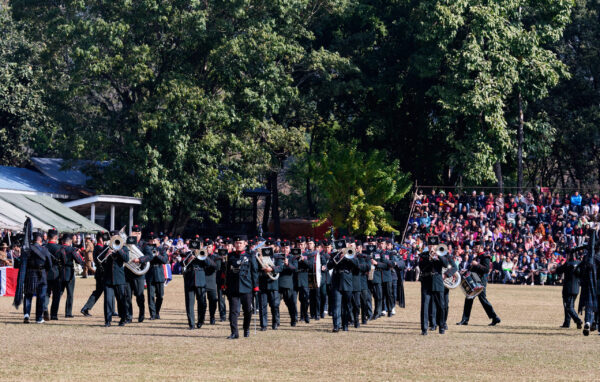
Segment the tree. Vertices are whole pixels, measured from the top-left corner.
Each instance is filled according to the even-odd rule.
[[[11,166],[22,165],[29,157],[32,151],[30,146],[34,137],[44,125],[50,123],[45,116],[46,109],[43,100],[43,92],[39,83],[40,70],[36,61],[38,57],[39,44],[30,42],[25,36],[20,25],[12,20],[9,8],[5,8],[0,3],[0,58],[0,148],[0,165]]]
[[[408,175],[401,172],[397,161],[389,161],[384,153],[376,150],[366,153],[358,150],[356,144],[345,145],[332,140],[328,150],[320,155],[321,161],[315,165],[314,177],[317,188],[324,194],[325,207],[321,217],[322,222],[329,220],[337,228],[346,228],[352,234],[374,235],[381,231],[388,232],[398,232],[392,227],[393,222],[389,214],[386,210],[386,206],[399,201],[409,190],[412,185]]]

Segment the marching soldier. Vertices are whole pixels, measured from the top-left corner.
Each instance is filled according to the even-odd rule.
[[[325,301],[321,301],[321,283],[318,287],[315,285],[309,285],[309,300],[310,318],[318,321],[321,317],[320,318],[321,304],[325,304]],[[307,238],[307,255],[311,260],[313,267],[309,272],[312,273],[313,270],[321,275],[321,282],[323,282],[322,269],[314,269],[316,262],[316,257],[319,256],[319,260],[321,260],[321,253],[317,249],[315,240],[312,238]],[[320,264],[326,264],[325,262]]]
[[[71,234],[64,234],[61,241],[62,245],[54,255],[58,258],[59,268],[58,280],[59,284],[59,289],[57,294],[53,296],[51,310],[51,317],[57,318],[60,301],[65,289],[67,290],[67,296],[65,310],[65,318],[73,318],[72,312],[73,298],[75,280],[74,265],[74,261],[81,265],[85,264],[83,259],[79,254],[77,249],[71,246],[73,239]]]
[[[44,320],[58,320],[58,309],[60,300],[61,288],[61,283],[60,274],[62,271],[62,266],[58,253],[62,247],[58,242],[58,232],[56,229],[52,229],[47,232],[48,238],[48,242],[46,246],[51,255],[52,265],[50,269],[47,273],[47,280],[48,286],[46,292],[46,297],[44,313]],[[48,307],[50,304],[50,296],[52,295],[51,315],[48,315]]]
[[[31,250],[26,262],[26,270],[24,284],[24,323],[30,323],[30,315],[33,296],[36,295],[36,323],[44,323],[43,312],[46,299],[46,290],[47,284],[46,277],[46,273],[52,266],[52,262],[51,255],[47,249],[42,246],[42,236],[38,233],[33,233],[33,242],[31,246]],[[15,266],[20,269],[20,262],[21,258],[15,258]]]
[[[296,273],[298,265],[296,257],[290,254],[291,248],[290,243],[287,239],[282,242],[282,249],[283,253],[278,256],[282,262],[282,268],[278,282],[279,286],[280,295],[283,299],[287,307],[291,320],[291,326],[295,328],[297,320],[297,306],[295,302],[294,275]]]
[[[359,328],[360,326],[359,317],[361,309],[361,303],[362,281],[363,276],[370,268],[370,262],[363,258],[362,251],[362,241],[358,241],[355,243],[351,243],[356,255],[355,258],[358,264],[352,271],[353,277],[352,309],[352,317],[355,328]]]
[[[421,270],[420,282],[421,280],[421,325],[422,335],[427,335],[427,329],[432,326],[428,324],[430,304],[430,300],[433,300],[436,308],[436,321],[440,335],[445,333],[443,298],[444,287],[442,275],[442,269],[448,265],[447,261],[445,257],[438,257],[435,251],[438,241],[438,237],[434,236],[428,238],[428,251],[421,253],[419,261],[419,267]]]
[[[216,321],[215,317],[217,306],[219,300],[217,280],[217,275],[222,266],[222,258],[214,253],[214,247],[213,242],[210,238],[205,238],[204,243],[205,250],[208,252],[210,258],[215,264],[215,268],[205,268],[206,286],[206,294],[208,302],[210,321],[210,325],[215,325]]]
[[[331,290],[331,278],[329,272],[327,268],[327,264],[329,260],[329,255],[331,251],[331,243],[326,239],[322,241],[322,250],[320,251],[321,261],[321,284],[319,288],[320,300],[320,308],[319,312],[320,318],[324,318],[327,310],[328,310],[330,290]]]
[[[244,337],[249,337],[249,331],[252,313],[252,306],[253,292],[258,292],[258,276],[256,259],[254,255],[246,251],[247,239],[246,235],[239,235],[234,238],[234,251],[228,257],[227,263],[226,286],[227,295],[229,300],[229,307],[230,311],[229,315],[231,334],[227,339],[235,339],[239,338],[238,325],[238,319],[240,312],[240,303],[242,306],[244,317],[243,323]]]
[[[168,256],[163,248],[159,248],[160,243],[158,237],[151,233],[150,234],[147,245],[145,246],[143,254],[151,258],[150,263],[150,268],[145,275],[148,292],[148,303],[150,315],[150,320],[160,319],[160,310],[162,305],[164,293],[164,286],[165,278],[163,265],[168,262]]]
[[[339,253],[345,246],[345,240],[335,241],[336,252],[333,252],[327,264],[328,269],[333,270],[332,279],[333,300],[331,306],[333,313],[333,332],[338,333],[341,327],[343,331],[348,331],[348,327],[352,310],[353,276],[354,269],[358,267],[358,260],[356,255],[352,260],[344,257],[336,263],[338,256],[344,256]]]
[[[272,324],[272,329],[277,330],[280,324],[280,315],[279,311],[280,301],[278,278],[274,280],[267,275],[270,274],[275,277],[282,271],[283,261],[281,258],[275,258],[273,248],[273,240],[269,238],[265,241],[265,246],[261,249],[263,252],[262,256],[270,256],[273,260],[275,266],[271,267],[261,268],[259,263],[259,271],[258,275],[259,287],[259,310],[261,331],[267,331],[268,320],[267,305],[271,308]]]
[[[579,293],[580,283],[579,277],[575,274],[575,270],[580,262],[576,260],[574,252],[570,252],[568,256],[568,260],[556,269],[555,272],[558,275],[564,275],[563,281],[562,294],[564,313],[564,321],[561,327],[566,328],[570,327],[571,318],[576,324],[578,329],[582,328],[583,323],[577,314],[574,309],[574,303]]]
[[[378,263],[382,266],[382,304],[388,317],[392,316],[395,303],[393,291],[392,276],[392,270],[394,266],[391,251],[389,251],[387,247],[390,242],[386,239],[381,239],[381,258]]]
[[[367,244],[363,250],[362,255],[359,261],[362,261],[366,266],[366,270],[361,273],[361,291],[360,295],[361,315],[361,320],[363,325],[366,325],[373,314],[372,309],[372,299],[371,292],[369,286],[369,275],[373,266],[372,261],[372,254],[375,249],[374,245]]]
[[[487,279],[490,268],[490,256],[483,249],[483,243],[478,243],[475,247],[475,252],[478,254],[475,260],[473,260],[470,266],[470,271],[475,273],[479,276],[484,287],[483,291],[477,296],[485,311],[488,316],[492,321],[488,326],[494,326],[501,322],[500,318],[495,312],[491,304],[487,299],[486,295],[487,283]],[[462,319],[457,325],[468,325],[474,299],[465,298],[465,302]]]
[[[111,327],[112,318],[115,312],[114,305],[114,299],[117,298],[118,311],[120,314],[119,326],[124,326],[127,320],[128,305],[126,295],[126,282],[124,270],[124,263],[129,261],[129,249],[125,246],[116,252],[111,247],[101,256],[97,260],[103,263],[103,271],[105,283],[104,296],[104,307],[105,327]],[[110,235],[118,235],[118,231],[113,231]]]
[[[141,323],[145,320],[145,301],[144,297],[145,279],[145,274],[137,275],[130,270],[129,268],[125,267],[126,289],[126,294],[128,310],[127,315],[127,323],[131,323],[133,314],[133,307],[132,298],[135,296],[139,312],[138,313],[138,322]],[[127,238],[127,245],[138,245],[138,242],[140,233],[139,228],[134,228],[133,235]],[[143,265],[150,261],[152,257],[146,254],[144,256],[133,260],[134,263]]]
[[[199,252],[201,248],[201,243],[195,240],[190,242],[190,250],[183,261],[184,271],[184,283],[185,293],[186,311],[188,319],[189,329],[201,328],[204,322],[206,311],[206,280],[208,271],[215,271],[217,266],[208,253],[201,254]],[[196,299],[198,306],[198,323],[194,322],[194,302]]]
[[[301,253],[298,259],[298,269],[296,273],[296,279],[297,281],[296,286],[300,303],[300,320],[304,320],[306,323],[310,323],[308,311],[309,303],[309,296],[308,273],[311,272],[314,266],[314,258],[312,258],[312,252],[306,250],[306,238],[302,237],[298,237],[296,241],[296,248],[300,249]]]
[[[224,292],[226,285],[226,262],[228,254],[233,251],[233,244],[231,238],[228,237],[223,240],[223,246],[220,250],[221,254],[219,254],[221,266],[218,268],[217,279],[217,284],[218,288],[217,292],[218,296],[218,305],[220,318],[220,322],[224,322],[227,321],[227,314],[226,297]]]
[[[89,312],[93,307],[100,297],[104,292],[105,286],[105,278],[103,273],[104,265],[98,261],[98,257],[103,251],[110,240],[110,236],[107,231],[99,234],[97,239],[97,243],[94,248],[93,256],[93,260],[96,266],[94,276],[96,284],[95,289],[92,293],[84,306],[81,310],[81,313],[85,316],[92,316]]]
[[[387,264],[383,263],[383,253],[381,240],[378,240],[377,245],[377,250],[373,254],[372,264],[375,265],[375,270],[373,274],[373,279],[371,282],[372,293],[374,300],[374,304],[373,315],[370,319],[374,320],[382,316],[382,271],[387,268]],[[374,245],[376,243],[371,239],[370,245]]]

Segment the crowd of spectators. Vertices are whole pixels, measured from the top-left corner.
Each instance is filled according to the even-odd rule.
[[[425,247],[426,237],[436,234],[448,247],[452,257],[460,269],[465,269],[477,254],[473,252],[474,244],[483,242],[485,250],[491,255],[490,282],[522,284],[555,284],[557,280],[551,270],[557,265],[565,261],[566,251],[587,241],[586,231],[600,222],[600,199],[598,194],[565,194],[534,191],[514,194],[475,192],[454,193],[434,190],[427,192],[419,190],[415,199],[403,247],[408,265],[407,280],[419,278],[416,266],[418,255]]]

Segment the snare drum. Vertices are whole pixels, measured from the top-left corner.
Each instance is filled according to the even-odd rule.
[[[467,271],[462,274],[462,278],[460,286],[463,292],[468,299],[472,299],[478,296],[484,289],[484,287],[479,276],[477,274]]]

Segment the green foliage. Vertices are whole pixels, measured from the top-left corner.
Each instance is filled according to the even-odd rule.
[[[408,175],[400,171],[399,163],[395,161],[389,161],[384,152],[376,150],[366,153],[358,150],[355,144],[343,145],[333,139],[328,150],[319,154],[320,161],[315,163],[314,178],[317,187],[324,195],[326,205],[321,217],[323,221],[328,218],[335,227],[348,229],[350,233],[372,235],[381,231],[388,232],[398,232],[392,227],[393,223],[385,209],[385,206],[399,201],[409,190],[412,185]]]
[[[9,10],[0,5],[0,148],[0,165],[10,166],[21,165],[29,158],[31,141],[42,126],[48,123],[43,102],[43,92],[39,85],[40,70],[36,62],[39,50],[39,46],[27,40],[20,25],[12,20]]]

